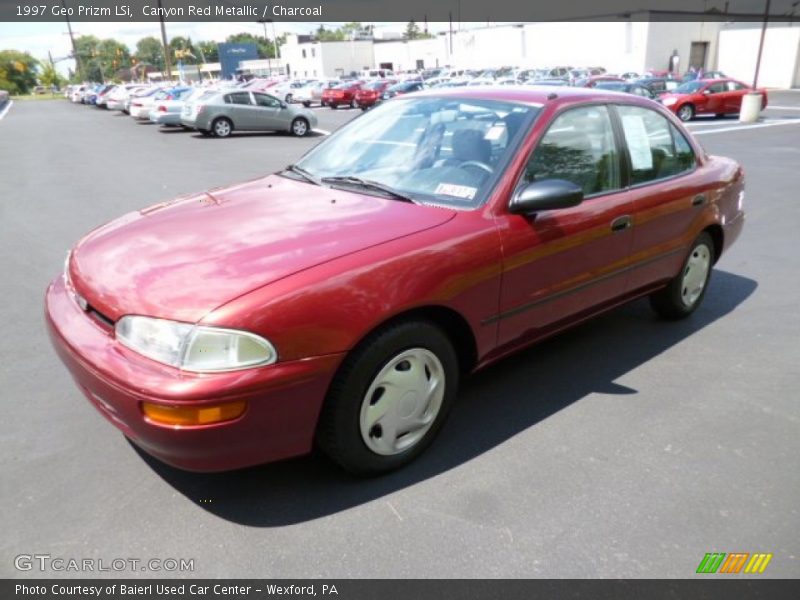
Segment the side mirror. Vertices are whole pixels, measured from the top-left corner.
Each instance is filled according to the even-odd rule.
[[[521,186],[515,193],[509,205],[509,211],[513,214],[529,214],[541,211],[567,208],[575,206],[581,203],[583,199],[583,189],[572,182],[560,179],[546,179]]]
[[[280,107],[281,109],[285,109],[289,107],[288,106],[285,102],[281,101],[280,103]]]

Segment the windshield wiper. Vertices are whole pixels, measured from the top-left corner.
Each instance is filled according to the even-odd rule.
[[[354,176],[332,176],[322,178],[320,182],[335,184],[340,183],[379,191],[389,195],[396,199],[416,204],[417,202],[411,197],[391,187],[377,181],[364,179]]]
[[[293,164],[291,164],[286,167],[285,171],[295,173],[299,175],[308,181],[314,184],[319,186],[323,186],[322,181],[318,178],[305,169]]]

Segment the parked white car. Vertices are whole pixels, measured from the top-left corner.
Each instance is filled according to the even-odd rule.
[[[320,104],[323,91],[340,83],[340,80],[330,79],[323,79],[293,90],[292,97],[292,101],[300,103],[306,108],[314,104]]]
[[[125,110],[126,103],[130,95],[134,94],[142,90],[146,89],[146,86],[139,84],[125,84],[119,86],[111,92],[109,94],[106,103],[107,108],[110,110]]]

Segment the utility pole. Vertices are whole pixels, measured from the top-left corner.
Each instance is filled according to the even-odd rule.
[[[757,88],[757,85],[762,57],[763,49],[768,22],[770,5],[770,0],[766,0],[766,4],[763,24],[761,34],[758,51],[755,71],[753,83],[753,89]]]
[[[71,26],[70,18],[67,15],[67,11],[64,0],[61,0],[61,5],[64,10],[65,18],[67,25],[72,47],[73,53],[74,58],[76,62],[76,71],[78,75],[79,80],[83,74],[82,71],[80,59],[78,54],[74,36]]]
[[[172,81],[171,65],[170,61],[168,44],[163,13],[163,9],[161,0],[157,0],[157,4],[159,9],[159,14],[161,34],[164,54],[166,74],[169,81]]]
[[[264,37],[266,43],[269,43],[267,32],[267,20],[263,19],[259,19],[257,22],[261,23],[263,25]],[[268,65],[269,77],[272,77],[271,57],[268,51],[267,55]],[[277,49],[277,41],[274,41],[273,44],[274,48]]]

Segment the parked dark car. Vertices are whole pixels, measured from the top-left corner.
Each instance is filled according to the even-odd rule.
[[[382,97],[385,100],[397,96],[419,91],[424,88],[424,84],[419,81],[405,81],[389,87],[383,92]]]
[[[610,81],[601,81],[596,84],[594,88],[599,89],[615,91],[627,93],[640,96],[651,99],[655,99],[656,95],[645,87],[637,83]]]
[[[646,88],[657,96],[664,93],[672,91],[680,85],[679,81],[671,78],[663,77],[656,78],[642,78],[634,82]]]

